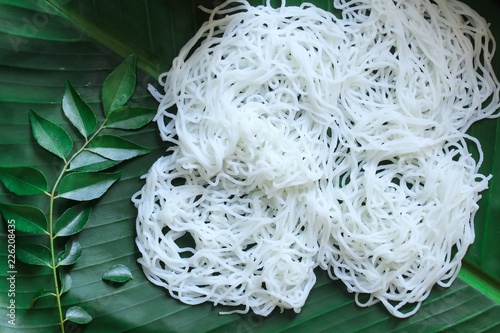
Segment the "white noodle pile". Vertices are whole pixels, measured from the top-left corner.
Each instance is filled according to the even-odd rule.
[[[362,307],[380,301],[394,316],[407,317],[415,313],[434,285],[449,286],[458,274],[462,258],[474,238],[473,221],[481,191],[487,188],[488,177],[478,174],[482,156],[475,162],[466,146],[473,142],[482,153],[478,141],[464,133],[476,120],[498,116],[500,86],[490,64],[496,46],[485,21],[467,6],[455,0],[419,1],[368,0],[364,1],[334,0],[334,7],[342,11],[340,19],[310,4],[294,7],[250,6],[246,1],[228,1],[210,11],[210,18],[174,59],[171,70],[159,77],[166,94],[154,93],[161,103],[156,119],[163,139],[175,145],[149,169],[144,187],[132,198],[138,210],[136,243],[142,255],[139,260],[149,280],[168,289],[171,295],[188,304],[207,302],[235,306],[238,312],[268,315],[276,308],[300,310],[315,282],[314,268],[327,269],[332,278],[341,279]]]

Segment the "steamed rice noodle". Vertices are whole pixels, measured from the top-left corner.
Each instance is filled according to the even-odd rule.
[[[485,20],[459,1],[334,0],[333,4],[340,17],[311,5],[271,7],[270,3],[252,8],[246,1],[228,1],[212,10],[203,9],[211,16],[173,61],[171,69],[159,78],[164,91],[151,90],[160,103],[156,120],[161,136],[169,144],[166,155],[155,162],[145,177],[145,186],[132,198],[138,210],[136,243],[141,253],[140,262],[148,279],[188,305],[208,302],[236,307],[234,311],[269,315],[275,308],[300,310],[315,282],[315,268],[327,270],[332,279],[340,279],[362,307],[381,301],[392,315],[405,318],[416,312],[435,284],[449,286],[458,274],[463,256],[474,239],[473,221],[481,191],[487,188],[489,178],[477,172],[482,160],[480,142],[465,133],[474,121],[494,117],[499,106],[499,85],[491,66],[495,45]],[[481,153],[476,161],[467,149],[474,144]]]

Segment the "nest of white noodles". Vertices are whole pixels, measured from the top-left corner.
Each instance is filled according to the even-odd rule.
[[[169,71],[159,78],[165,93],[154,93],[161,102],[156,119],[162,138],[170,144],[165,156],[156,161],[145,177],[145,186],[132,198],[138,210],[137,225],[137,245],[143,257],[139,259],[147,278],[186,304],[211,303],[235,306],[235,312],[249,312],[266,316],[276,308],[300,311],[315,283],[315,268],[327,270],[332,278],[342,280],[362,307],[381,301],[394,316],[405,317],[415,313],[434,285],[449,286],[458,274],[462,259],[474,238],[473,221],[481,191],[487,188],[488,177],[477,173],[482,157],[479,142],[464,132],[477,120],[494,116],[499,104],[499,84],[490,65],[495,45],[485,20],[467,6],[455,0],[392,1],[360,1],[336,0],[333,6],[343,13],[340,18],[310,4],[294,7],[250,6],[246,1],[228,1],[210,11],[210,18],[180,52]],[[467,149],[470,144],[478,146],[479,159],[475,161]],[[357,296],[367,294],[363,301]]]

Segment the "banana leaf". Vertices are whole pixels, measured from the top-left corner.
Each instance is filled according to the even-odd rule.
[[[306,331],[365,332],[500,332],[500,249],[496,241],[500,235],[500,164],[497,158],[500,145],[499,121],[489,120],[475,125],[470,132],[481,140],[485,154],[482,172],[493,175],[489,190],[484,192],[476,219],[477,242],[470,248],[460,276],[450,288],[435,287],[417,314],[407,319],[393,318],[380,304],[365,309],[358,307],[341,282],[330,280],[324,271],[317,271],[317,281],[301,313],[276,312],[265,318],[250,314],[219,315],[228,308],[207,304],[188,306],[170,297],[166,291],[151,284],[145,277],[136,261],[139,255],[135,243],[135,210],[129,198],[144,184],[140,177],[167,148],[160,139],[155,124],[150,124],[138,131],[118,135],[152,149],[152,153],[124,163],[121,168],[124,172],[121,178],[97,204],[85,229],[76,236],[83,253],[81,258],[71,269],[72,287],[62,298],[62,307],[82,306],[94,318],[90,323],[82,325],[66,323],[66,332],[302,332]],[[199,4],[213,6],[217,1],[179,1],[171,0],[119,1],[61,0],[39,1],[0,0],[0,167],[21,165],[40,168],[52,182],[60,168],[56,157],[38,148],[30,131],[28,115],[30,109],[62,126],[66,121],[60,104],[67,78],[94,110],[101,111],[100,90],[106,76],[130,53],[138,54],[140,71],[131,104],[152,107],[157,105],[146,89],[148,83],[155,84],[158,74],[167,69],[171,60],[207,17],[195,7]],[[51,272],[44,267],[30,266],[17,262],[15,273],[8,270],[7,225],[1,222],[0,230],[0,332],[59,332],[56,306],[52,298],[42,298],[31,308],[30,301],[40,290],[53,282]],[[470,2],[491,24],[495,34],[500,37],[500,23],[495,21],[500,6],[492,0]],[[116,264],[128,265],[134,278],[124,284],[110,283],[102,280],[103,273]],[[20,203],[19,199],[2,187],[0,193],[0,202]],[[331,1],[314,1],[319,6],[331,10]],[[497,56],[494,65],[500,75],[500,63]],[[31,238],[18,234],[16,242]],[[41,195],[36,202],[42,206],[45,199]],[[289,6],[302,2],[289,0]],[[14,311],[10,303],[13,298],[15,302]],[[13,315],[15,322],[8,322]],[[252,1],[256,5],[263,1]]]

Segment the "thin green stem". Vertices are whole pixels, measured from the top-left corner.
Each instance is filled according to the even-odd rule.
[[[65,163],[65,167],[61,173],[60,178],[63,176],[72,161],[82,152],[87,148],[90,143],[105,127],[106,121],[107,123],[108,118],[105,118],[104,122],[102,124],[94,133],[90,138],[86,139],[85,143],[84,144],[78,151],[73,154],[69,160]],[[58,186],[58,182],[56,182],[56,183],[55,188],[57,184]],[[59,181],[62,179],[57,179]]]
[[[54,205],[55,201],[58,197],[56,194],[57,189],[61,181],[68,170],[70,164],[90,143],[105,127],[107,121],[107,117],[96,132],[89,138],[85,142],[80,149],[73,154],[68,160],[64,160],[65,164],[54,184],[51,192],[49,195],[50,199],[49,208],[49,236],[50,242],[51,264],[52,271],[55,290],[55,294],[58,310],[61,333],[65,333],[64,323],[66,321],[63,313],[61,299],[62,293],[61,295],[58,277],[58,263],[56,262],[55,245],[55,240],[57,237],[54,233]]]
[[[54,193],[56,189],[56,186],[54,186],[51,196],[50,200],[49,211],[49,231],[50,241],[51,263],[54,283],[55,289],[55,295],[58,309],[61,332],[65,333],[64,322],[64,318],[62,310],[61,299],[61,294],[59,291],[59,283],[58,278],[56,261],[55,254],[55,249],[54,242],[55,238],[53,235],[53,217],[54,197]],[[63,172],[60,173],[63,174]]]

